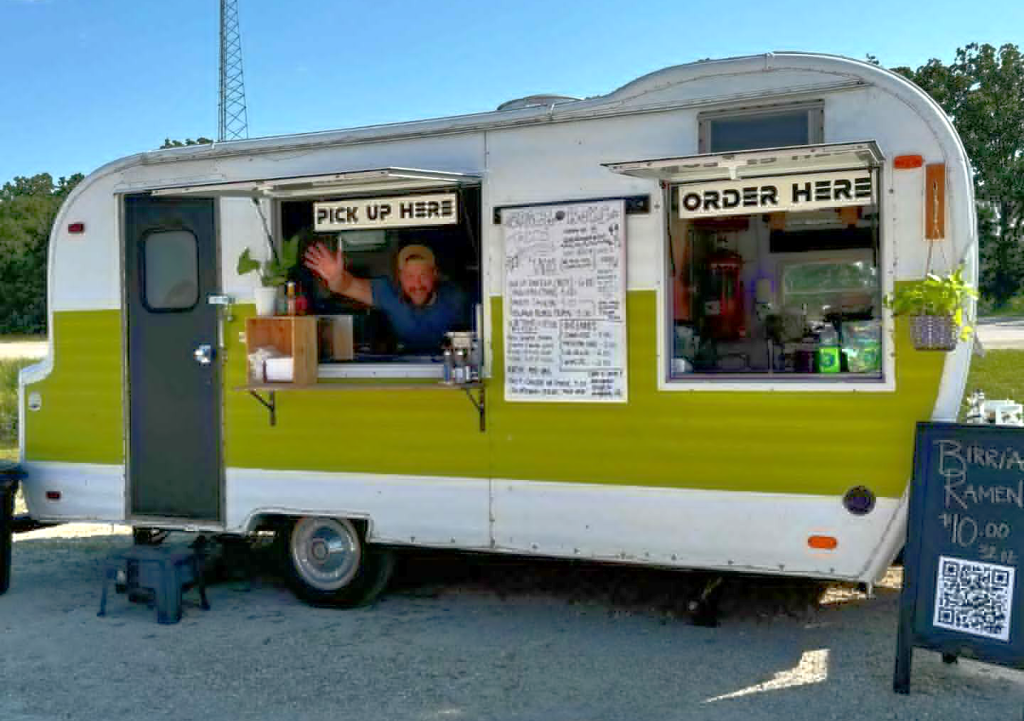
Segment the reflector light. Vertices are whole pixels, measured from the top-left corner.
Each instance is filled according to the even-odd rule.
[[[829,536],[813,535],[808,538],[808,545],[812,548],[824,550],[832,550],[836,548],[838,544],[838,542],[836,538]]]
[[[56,501],[60,500],[62,495],[60,491],[47,491],[45,495],[47,500]]]
[[[893,163],[895,169],[910,169],[922,167],[925,161],[921,155],[901,155],[895,157]]]
[[[69,223],[68,228],[67,226],[68,233],[78,234],[79,233],[83,233],[85,229],[85,224],[82,222],[76,222],[74,223]]]

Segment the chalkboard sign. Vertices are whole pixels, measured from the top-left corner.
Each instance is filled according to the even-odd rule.
[[[584,402],[626,402],[627,396],[624,211],[622,199],[567,204],[503,209],[502,216],[505,256],[505,399],[512,401]]]
[[[1020,605],[1020,575],[1016,572],[1024,553],[1024,430],[1006,427],[941,423],[920,423],[917,429],[914,476],[911,489],[894,690],[901,693],[909,692],[912,647],[918,646],[941,652],[948,662],[960,655],[1019,668],[1024,662],[1024,612]]]

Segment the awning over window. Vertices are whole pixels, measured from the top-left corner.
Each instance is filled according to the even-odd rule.
[[[803,173],[867,168],[880,165],[884,158],[874,140],[855,143],[810,145],[679,157],[603,164],[611,171],[635,177],[678,183],[718,180],[736,180],[793,173]]]
[[[402,191],[476,184],[480,182],[480,176],[452,172],[392,167],[379,169],[345,172],[322,175],[254,180],[223,183],[208,183],[161,188],[150,191],[153,196],[176,196],[189,195],[211,197],[296,198],[311,197],[321,197],[353,193]]]

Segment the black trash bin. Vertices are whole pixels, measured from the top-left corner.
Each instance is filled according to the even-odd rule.
[[[0,465],[0,596],[8,590],[10,582],[11,567],[14,503],[14,499],[22,473],[17,466],[6,466]]]

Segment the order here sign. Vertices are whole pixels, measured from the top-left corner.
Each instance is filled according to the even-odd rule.
[[[441,193],[437,194],[314,202],[314,228],[316,232],[326,232],[363,229],[413,227],[454,224],[458,223],[458,198],[456,193]]]
[[[678,185],[677,191],[678,212],[680,218],[706,217],[809,210],[847,206],[869,205],[876,202],[875,178],[871,169],[863,169],[753,178],[733,181],[719,181]]]

